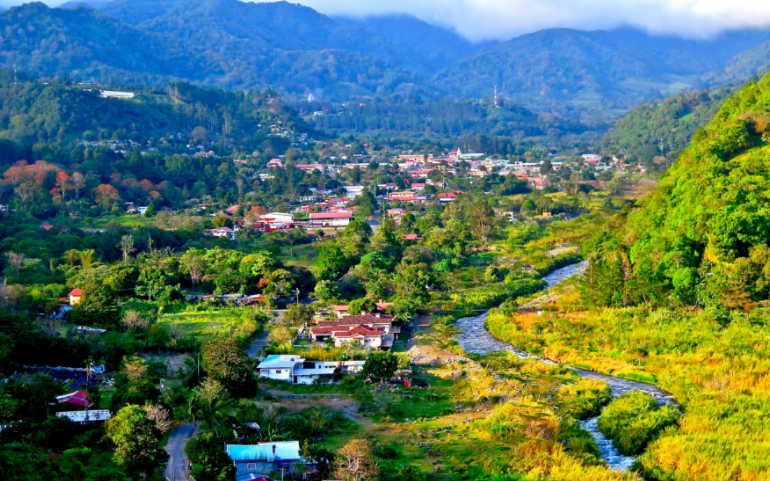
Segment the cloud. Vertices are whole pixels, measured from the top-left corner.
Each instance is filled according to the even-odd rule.
[[[400,13],[411,14],[429,23],[449,28],[474,41],[507,39],[546,28],[564,27],[585,30],[609,29],[622,26],[634,26],[655,34],[668,34],[694,38],[707,38],[726,30],[770,26],[770,1],[766,0],[469,0],[288,0],[303,4],[329,15],[367,16]],[[0,5],[7,6],[22,3],[20,0],[0,0]],[[57,5],[66,0],[42,0],[52,6]]]
[[[505,39],[547,28],[564,27],[588,30],[605,29],[628,25],[638,27],[653,33],[681,35],[687,37],[710,37],[725,30],[770,25],[770,1],[764,0],[514,0],[297,0],[301,3],[329,15],[367,16],[395,13],[409,13],[430,23],[455,29],[459,33],[472,40]]]

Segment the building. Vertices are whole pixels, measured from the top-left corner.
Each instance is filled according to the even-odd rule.
[[[284,224],[284,225],[293,223],[293,214],[273,212],[261,216],[260,218],[261,220],[270,224]]]
[[[304,362],[304,358],[288,355],[269,355],[256,367],[259,372],[259,377],[263,378],[287,381],[292,380],[293,371],[296,365]]]
[[[95,422],[103,422],[108,420],[111,418],[111,414],[109,410],[86,410],[82,411],[74,411],[60,412],[56,413],[56,416],[66,418],[77,424],[91,424]]]
[[[129,99],[135,97],[135,93],[131,92],[109,91],[101,91],[99,95],[103,98],[108,98]]]
[[[363,367],[366,361],[310,361],[300,357],[287,355],[272,355],[265,358],[257,367],[259,377],[289,382],[293,384],[312,384],[319,379],[324,379],[331,382],[335,374],[349,374],[359,372]]]
[[[89,408],[93,406],[93,402],[87,400],[87,394],[82,391],[77,391],[59,396],[56,397],[58,403],[68,403],[83,408]]]
[[[236,215],[238,211],[241,207],[240,205],[233,205],[225,210],[224,213],[230,216]]]
[[[212,236],[220,238],[234,238],[236,234],[234,230],[228,227],[223,227],[210,230]]]
[[[226,452],[231,459],[236,468],[236,477],[251,475],[267,475],[273,473],[282,473],[287,476],[292,475],[295,463],[304,463],[304,459],[300,455],[300,446],[298,441],[280,441],[282,442],[262,443],[254,445],[233,445],[229,444],[225,445]]]
[[[332,338],[336,347],[341,347],[347,343],[356,342],[363,347],[386,350],[391,348],[395,340],[395,335],[400,332],[400,327],[392,326],[393,316],[376,313],[350,316],[346,315],[338,319],[324,320],[318,322],[316,327],[310,329],[311,340],[315,342],[324,342]]]
[[[311,228],[334,228],[338,229],[347,227],[354,218],[353,213],[346,211],[336,212],[314,213],[309,214],[309,221],[308,226]]]
[[[73,289],[69,294],[69,305],[74,306],[80,303],[82,298],[82,291],[79,289]]]

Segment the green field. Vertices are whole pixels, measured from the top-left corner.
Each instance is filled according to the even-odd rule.
[[[254,311],[250,309],[225,308],[216,310],[194,311],[185,311],[161,314],[158,319],[158,324],[184,336],[197,336],[201,341],[205,341],[220,337],[230,337],[238,339],[247,338],[257,331],[258,325],[254,318]]]

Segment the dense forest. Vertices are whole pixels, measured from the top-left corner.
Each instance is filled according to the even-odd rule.
[[[613,154],[629,155],[644,163],[651,163],[657,158],[668,163],[672,162],[689,144],[696,131],[708,124],[718,111],[729,93],[724,91],[687,91],[669,97],[658,103],[647,103],[633,109],[617,122],[613,130],[606,135],[601,145]]]
[[[434,99],[412,94],[373,99],[363,102],[350,102],[342,105],[318,101],[296,103],[298,112],[320,129],[331,132],[364,134],[382,137],[405,136],[443,139],[483,134],[510,138],[514,141],[540,139],[556,147],[563,138],[594,140],[605,126],[601,125],[591,128],[577,121],[544,114],[539,115],[510,101],[500,99],[496,109],[489,96],[481,101],[468,100]]]
[[[591,246],[593,282],[585,294],[600,304],[629,305],[646,302],[670,303],[675,305],[720,306],[731,308],[747,307],[768,299],[770,285],[766,278],[768,259],[767,246],[770,241],[770,228],[767,223],[768,133],[770,122],[770,74],[757,82],[752,82],[726,101],[712,122],[695,134],[692,144],[683,152],[661,181],[654,194],[627,209],[616,221],[617,225]]]

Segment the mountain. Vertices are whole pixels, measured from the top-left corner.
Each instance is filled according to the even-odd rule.
[[[374,16],[360,18],[337,16],[332,18],[340,24],[357,27],[374,32],[386,38],[396,44],[409,47],[427,61],[430,68],[438,70],[458,60],[469,57],[496,42],[488,42],[480,44],[474,44],[455,32],[429,24],[413,16],[405,14],[394,14],[390,15]]]
[[[286,2],[256,3],[233,0],[163,0],[152,2],[145,0],[116,0],[103,8],[102,13],[144,31],[164,34],[176,39],[192,42],[210,49],[222,48],[233,51],[256,49],[269,55],[271,49],[283,51],[315,51],[336,50],[355,53],[378,58],[417,73],[424,69],[422,59],[409,47],[395,43],[376,33],[358,27],[342,25],[311,8]]]
[[[641,201],[635,209],[626,208],[618,221],[621,225],[607,230],[598,241],[590,278],[605,279],[603,286],[589,286],[588,290],[603,296],[602,304],[626,304],[658,302],[733,309],[738,308],[750,309],[754,302],[767,300],[770,291],[770,176],[770,73],[757,82],[751,82],[727,100],[711,122],[696,133],[690,145],[677,159],[661,180],[654,193]]]
[[[724,84],[732,84],[745,81],[748,78],[754,75],[763,74],[770,71],[770,40],[740,53],[730,60],[725,68],[720,71],[716,72],[710,80],[711,83],[719,85]]]
[[[654,36],[632,29],[586,32],[567,29],[550,29],[522,36],[500,44],[486,52],[454,63],[436,75],[433,82],[451,94],[475,97],[490,93],[495,84],[502,95],[537,110],[560,108],[599,108],[619,111],[626,110],[646,100],[670,94],[685,88],[702,85],[700,77],[721,69],[736,54],[770,39],[770,30],[761,30],[729,33],[710,40],[690,40],[674,37]]]
[[[696,131],[709,123],[718,111],[729,93],[723,90],[711,92],[703,90],[682,92],[658,102],[645,103],[633,109],[617,122],[613,130],[606,135],[601,147],[609,149],[613,154],[622,154],[631,155],[641,162],[650,164],[655,157],[663,156],[673,161],[689,144]]]
[[[47,76],[70,76],[81,80],[98,79],[103,82],[151,82],[170,77],[199,78],[215,73],[217,66],[206,62],[195,47],[167,42],[163,37],[138,31],[115,20],[104,16],[89,8],[61,9],[52,9],[41,3],[29,3],[0,13],[0,30],[16,32],[13,36],[0,36],[0,64],[9,67],[15,64],[20,71]]]

